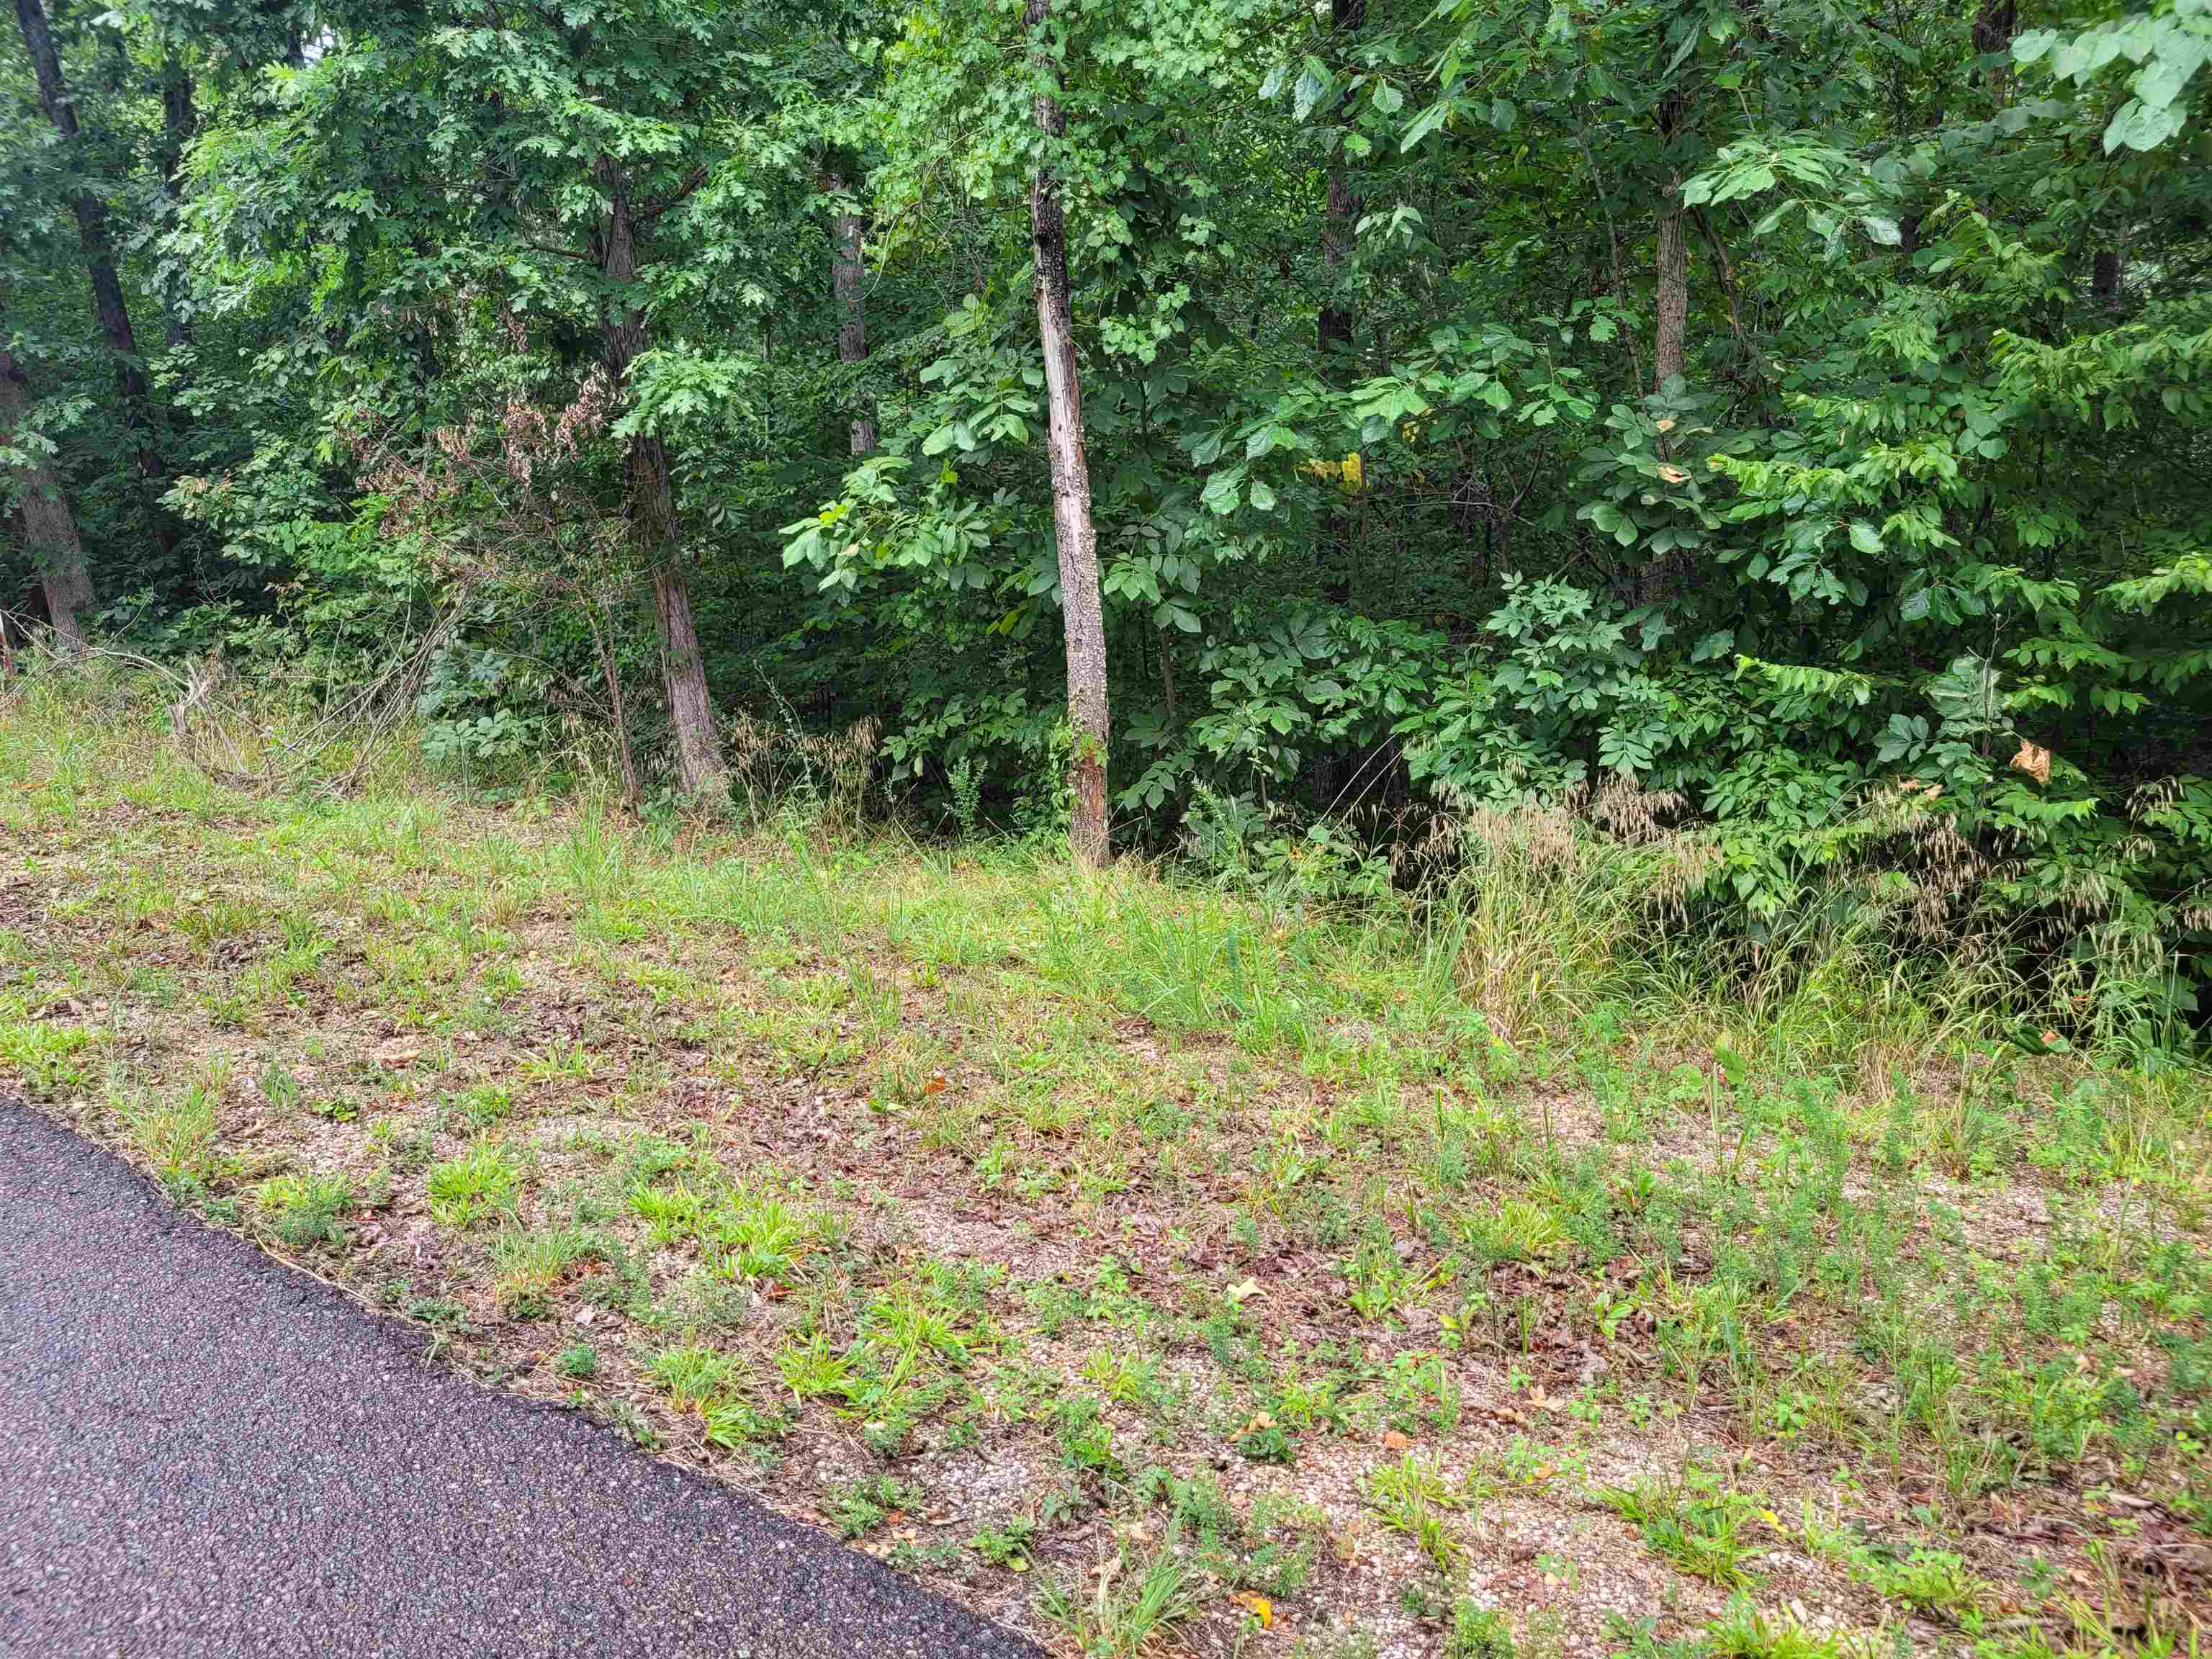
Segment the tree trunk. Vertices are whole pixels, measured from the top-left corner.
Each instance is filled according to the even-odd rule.
[[[80,129],[40,0],[15,0],[16,15],[37,82],[41,106],[62,138],[65,163],[72,181],[72,207],[78,223],[82,249],[100,324],[113,352],[125,421],[138,433],[137,465],[143,477],[152,484],[166,478],[166,470],[155,443],[155,425],[145,374],[115,265],[102,204],[83,179]],[[167,516],[156,508],[154,515],[156,539],[166,556],[170,543]]]
[[[1364,205],[1353,189],[1347,169],[1344,139],[1350,128],[1348,120],[1338,124],[1328,164],[1326,203],[1322,236],[1322,301],[1316,316],[1316,337],[1321,374],[1333,381],[1341,380],[1350,366],[1346,362],[1355,349],[1355,319],[1346,291],[1356,237],[1356,224]],[[1331,512],[1324,522],[1322,539],[1325,553],[1335,568],[1324,586],[1324,595],[1333,605],[1350,604],[1353,556],[1352,520],[1346,512]],[[1345,44],[1365,20],[1366,0],[1332,0],[1330,17],[1334,36]]]
[[[2099,304],[2109,309],[2118,307],[2120,293],[2120,255],[2117,247],[2099,248],[2094,256],[2092,277],[2092,297]]]
[[[1654,391],[1661,394],[1679,386],[1685,378],[1688,295],[1687,210],[1682,198],[1681,179],[1671,177],[1658,209],[1655,255],[1655,301],[1653,355]],[[1690,580],[1685,555],[1677,550],[1655,557],[1643,571],[1643,597],[1648,604],[1664,604],[1684,593]],[[1659,109],[1660,132],[1671,143],[1680,129],[1685,112],[1682,98],[1669,97]],[[1662,458],[1671,453],[1671,441],[1662,433],[1656,442]]]
[[[197,128],[193,87],[189,70],[173,45],[165,51],[162,65],[164,122],[160,158],[165,191],[169,199],[173,216],[180,213],[183,201],[183,157]],[[164,319],[166,343],[173,350],[190,343],[190,326],[183,310],[180,273],[173,268],[164,278]]]
[[[855,210],[840,208],[833,258],[833,287],[839,319],[839,362],[849,367],[864,362],[867,356],[861,216]],[[874,404],[863,391],[856,392],[850,428],[850,451],[856,457],[873,452],[878,441]],[[842,194],[845,184],[840,173],[832,170],[825,178],[825,187],[831,194]]]
[[[1975,53],[2000,60],[1989,66],[1987,86],[1992,103],[2002,107],[2008,102],[2012,82],[2009,58],[2017,19],[2017,0],[1983,0],[1971,29]]]
[[[1052,153],[1065,135],[1065,116],[1049,88],[1058,80],[1041,38],[1053,0],[1026,0],[1024,19],[1038,83],[1033,113],[1043,143],[1030,194],[1035,286],[1046,380],[1048,425],[1073,752],[1071,763],[1071,847],[1079,862],[1103,866],[1109,856],[1107,764],[1109,720],[1103,607],[1085,447],[1079,373],[1073,336],[1064,214]]]
[[[1656,240],[1654,366],[1656,386],[1663,392],[1669,380],[1684,375],[1688,286],[1686,215],[1679,180],[1671,185],[1659,215]]]
[[[1687,254],[1686,220],[1678,179],[1671,185],[1659,213],[1656,259],[1656,295],[1653,353],[1655,391],[1662,393],[1680,386],[1685,373],[1687,300]],[[1642,598],[1648,604],[1665,604],[1682,595],[1689,581],[1686,555],[1678,550],[1654,556],[1642,572]],[[1671,441],[1664,433],[1657,440],[1658,453],[1663,459],[1671,453]]]
[[[1352,187],[1346,167],[1343,138],[1346,126],[1340,125],[1328,160],[1326,207],[1322,246],[1324,298],[1317,317],[1317,342],[1325,362],[1332,352],[1350,348],[1353,339],[1354,320],[1343,291],[1350,264],[1356,223],[1364,205]],[[1367,0],[1332,0],[1331,21],[1334,31],[1346,38],[1363,25]]]
[[[60,482],[50,466],[36,460],[17,470],[15,481],[27,553],[42,583],[50,620],[64,651],[74,652],[84,643],[78,611],[92,606],[95,598],[76,527]],[[31,400],[21,369],[5,349],[0,349],[0,446],[15,446],[17,427]]]
[[[702,803],[727,799],[728,779],[684,574],[672,473],[665,446],[659,436],[641,432],[630,438],[624,471],[633,544],[650,569],[656,603],[665,689],[677,742],[679,783],[684,795]],[[596,165],[597,175],[609,198],[608,218],[596,239],[602,272],[622,295],[635,278],[635,219],[628,178],[617,161],[602,155]],[[627,370],[647,343],[643,311],[624,301],[605,307],[602,320],[604,362],[618,391],[626,384]]]

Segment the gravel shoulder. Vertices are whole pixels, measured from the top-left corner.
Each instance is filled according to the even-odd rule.
[[[582,1418],[477,1387],[421,1360],[421,1339],[225,1235],[176,1213],[147,1181],[106,1151],[0,1097],[0,1650],[10,1655],[636,1655],[861,1659],[866,1656],[1034,1655],[1037,1650],[830,1539],[781,1518],[727,1487],[640,1455]]]

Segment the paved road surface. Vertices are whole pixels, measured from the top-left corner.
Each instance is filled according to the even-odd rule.
[[[643,1456],[579,1417],[483,1389],[421,1363],[422,1339],[173,1210],[149,1183],[106,1152],[0,1098],[0,1655],[57,1659],[83,1656],[527,1656],[869,1659],[872,1656],[1035,1656],[1036,1650],[823,1535],[775,1517],[741,1495]]]

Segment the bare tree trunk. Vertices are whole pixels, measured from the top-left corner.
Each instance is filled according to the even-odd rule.
[[[1039,37],[1051,13],[1052,0],[1027,0],[1024,15],[1039,83],[1034,103],[1035,120],[1044,143],[1030,193],[1036,291],[1046,380],[1048,424],[1073,751],[1071,764],[1071,846],[1079,861],[1098,867],[1109,858],[1107,768],[1109,718],[1103,606],[1085,453],[1079,372],[1073,336],[1064,213],[1051,152],[1065,136],[1065,116],[1048,87],[1058,78]]]
[[[665,689],[677,743],[680,787],[686,796],[702,802],[727,799],[728,780],[683,569],[672,473],[665,446],[657,435],[640,432],[630,439],[625,469],[633,544],[650,569],[656,602]],[[603,155],[595,167],[609,198],[608,219],[596,237],[602,272],[621,294],[635,278],[635,218],[628,178],[617,161]],[[644,313],[624,303],[603,311],[604,362],[617,388],[625,384],[627,370],[646,344]]]
[[[1685,215],[1678,180],[1672,185],[1659,214],[1655,266],[1656,283],[1653,348],[1655,390],[1662,393],[1680,382],[1685,372],[1687,301],[1687,252]],[[1643,570],[1642,592],[1645,603],[1664,604],[1681,595],[1689,579],[1684,555],[1678,550],[1656,556]],[[1657,440],[1658,452],[1662,458],[1671,453],[1671,441],[1663,433]]]
[[[1344,139],[1349,131],[1349,121],[1339,124],[1328,165],[1326,204],[1322,238],[1322,264],[1324,296],[1316,316],[1316,340],[1322,374],[1334,380],[1355,347],[1355,319],[1346,292],[1358,218],[1364,205],[1354,191],[1347,169]],[[1334,604],[1348,605],[1352,598],[1352,524],[1348,514],[1335,511],[1327,516],[1322,532],[1323,547],[1338,566],[1338,574],[1327,582],[1324,593]],[[1346,51],[1350,37],[1365,21],[1366,0],[1332,0],[1330,19],[1335,40]]]
[[[181,211],[183,198],[183,156],[196,131],[194,91],[190,72],[173,46],[165,50],[162,65],[164,123],[160,156],[164,186],[173,215]],[[173,269],[164,279],[164,310],[165,341],[173,350],[190,343],[190,325],[184,314],[179,274]]]
[[[628,731],[626,702],[623,695],[615,621],[611,607],[595,594],[588,599],[590,623],[611,702],[611,713],[617,741],[617,756],[623,784],[625,807],[635,812],[640,805],[641,793]]]
[[[2000,59],[1989,67],[1987,88],[1992,102],[2001,108],[2009,101],[2012,80],[2009,58],[2017,19],[2017,0],[1982,0],[1971,30],[1975,53]]]
[[[119,282],[101,201],[83,180],[81,131],[40,0],[15,0],[16,15],[37,82],[41,106],[62,138],[66,165],[72,179],[72,207],[78,223],[82,251],[100,324],[114,356],[125,421],[138,433],[137,466],[149,485],[164,480],[167,471],[155,443],[155,424],[146,377]],[[165,556],[170,549],[171,532],[166,514],[155,507],[153,516],[156,542]]]
[[[2116,307],[2119,302],[2120,252],[2116,247],[2106,246],[2099,249],[2094,255],[2092,278],[2092,298],[2107,308]]]
[[[1329,155],[1327,179],[1327,203],[1322,246],[1324,298],[1317,317],[1317,342],[1325,360],[1333,350],[1349,348],[1353,339],[1354,320],[1342,291],[1351,258],[1356,222],[1364,205],[1352,189],[1346,169],[1343,127],[1339,127],[1338,142]],[[1366,0],[1332,0],[1331,20],[1333,30],[1346,39],[1365,22]]]
[[[836,245],[833,254],[833,287],[839,318],[839,361],[846,366],[860,364],[867,357],[861,216],[855,210],[842,207],[837,216]],[[850,426],[850,453],[860,457],[873,452],[878,441],[874,403],[863,392],[857,394]],[[845,186],[842,174],[832,170],[824,179],[829,192],[842,195]]]
[[[1655,305],[1653,351],[1654,390],[1662,393],[1685,378],[1688,295],[1687,210],[1683,202],[1680,178],[1670,178],[1658,210],[1655,255]],[[1656,556],[1643,571],[1643,594],[1647,603],[1662,604],[1682,594],[1690,578],[1685,557],[1679,550]],[[1683,117],[1683,100],[1670,96],[1658,112],[1660,130],[1670,141],[1680,129]],[[1657,441],[1661,456],[1671,453],[1671,442],[1663,433]]]
[[[41,580],[50,619],[64,651],[74,651],[84,643],[79,610],[92,606],[95,599],[82,545],[66,497],[53,470],[40,460],[17,469],[19,511],[30,562]],[[31,400],[21,368],[4,349],[0,349],[0,445],[15,446],[16,428]]]
[[[1681,202],[1679,180],[1671,185],[1659,215],[1656,237],[1654,368],[1656,386],[1663,391],[1669,380],[1684,375],[1688,284],[1686,213]]]

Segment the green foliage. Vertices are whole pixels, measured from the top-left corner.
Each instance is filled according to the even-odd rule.
[[[507,788],[542,765],[596,770],[617,720],[653,789],[668,765],[654,571],[681,570],[740,769],[769,730],[880,731],[881,776],[903,807],[963,831],[1058,830],[1068,750],[1057,550],[1026,203],[1040,163],[1064,195],[1114,725],[1109,769],[1120,836],[1288,903],[1367,902],[1463,859],[1442,822],[1542,799],[1632,848],[1664,831],[1704,849],[1675,919],[1768,962],[1844,930],[1870,951],[1975,957],[2028,1030],[2165,1048],[2192,1040],[2212,942],[2212,544],[2203,166],[2212,17],[2196,0],[2139,0],[2007,35],[2010,10],[1908,4],[1876,27],[1808,0],[1741,9],[1654,0],[1607,9],[1373,0],[1350,16],[1243,0],[1126,7],[1063,0],[1033,35],[1009,0],[818,9],[619,0],[582,21],[521,9],[319,10],[309,57],[276,13],[70,12],[52,20],[82,134],[64,147],[12,56],[0,140],[0,284],[31,400],[1,442],[11,508],[32,460],[52,464],[83,536],[108,631],[164,659],[213,653],[335,711],[398,684],[434,766]],[[118,266],[154,387],[145,411],[119,400],[72,228],[81,187],[134,235]],[[639,459],[667,456],[673,562],[640,556]],[[1662,246],[1686,246],[1679,360],[1660,366]],[[1041,140],[1032,103],[1040,60],[1052,64],[1066,132]],[[0,555],[0,605],[40,590],[14,539]],[[636,271],[610,274],[616,202],[635,210]],[[837,275],[845,215],[860,228],[858,306]]]

